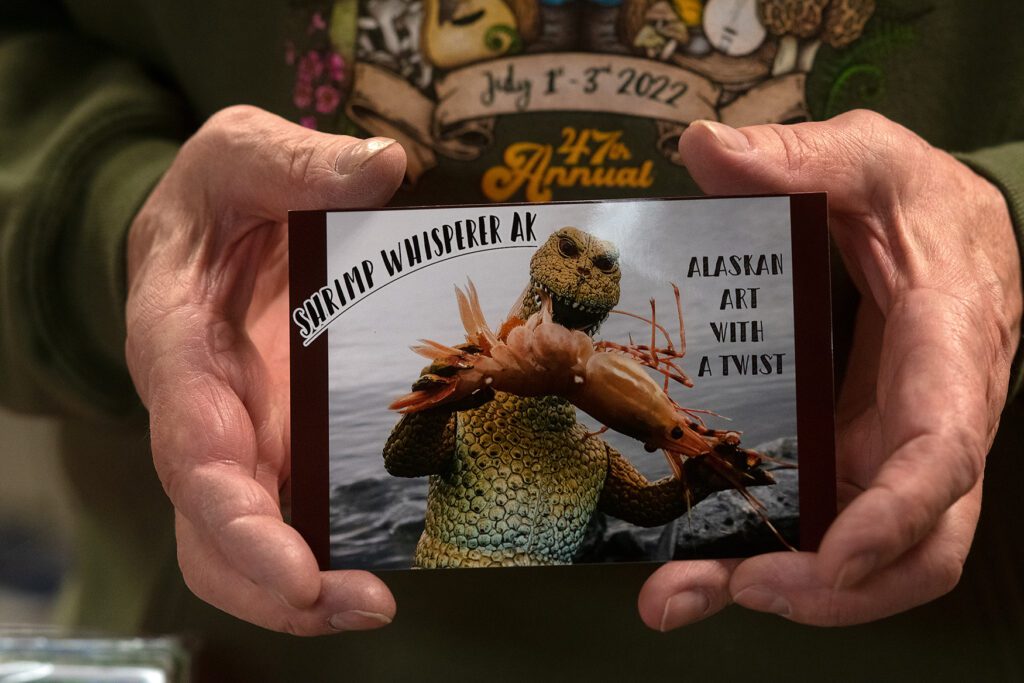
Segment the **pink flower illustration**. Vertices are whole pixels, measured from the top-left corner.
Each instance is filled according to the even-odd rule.
[[[326,29],[327,25],[321,13],[318,11],[312,15],[308,29],[308,33],[311,34],[317,31],[321,31]]]
[[[307,81],[300,80],[296,82],[293,94],[293,102],[298,109],[307,109],[312,103],[314,93],[312,85]]]
[[[303,126],[310,129],[317,130],[317,120],[315,116],[305,116],[300,118],[299,123]]]
[[[318,78],[322,75],[324,68],[323,60],[317,51],[311,50],[300,59],[298,66],[297,73],[299,80],[309,82]]]
[[[331,79],[338,83],[344,80],[345,72],[345,63],[341,55],[335,52],[331,52],[328,57],[327,64]]]
[[[316,88],[315,92],[316,104],[316,111],[326,114],[334,112],[337,108],[340,102],[340,92],[335,88],[328,85],[323,85]]]

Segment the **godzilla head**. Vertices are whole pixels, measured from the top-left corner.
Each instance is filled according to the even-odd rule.
[[[567,327],[593,333],[618,303],[620,292],[619,284],[621,275],[618,249],[611,243],[597,238],[575,227],[564,227],[552,234],[533,256],[530,269],[531,280],[522,311],[528,314],[538,310],[541,292],[546,293],[551,297],[554,321]]]

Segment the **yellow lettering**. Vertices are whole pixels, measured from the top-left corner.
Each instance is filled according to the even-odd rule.
[[[552,188],[596,187],[611,188],[650,188],[654,183],[653,161],[649,159],[638,165],[620,165],[631,160],[633,156],[629,148],[622,140],[623,130],[605,131],[588,128],[565,127],[562,131],[562,142],[557,146],[531,142],[517,142],[509,145],[503,154],[502,163],[487,170],[481,178],[481,190],[490,201],[506,202],[522,190],[526,201],[537,202],[551,201],[553,194]]]
[[[504,202],[517,193],[522,186],[528,182],[532,185],[536,176],[543,177],[552,155],[552,146],[526,142],[511,144],[503,156],[504,166],[496,166],[489,169],[484,173],[481,182],[483,192],[491,201]],[[547,201],[551,198],[548,191],[548,199],[531,199],[531,201]]]

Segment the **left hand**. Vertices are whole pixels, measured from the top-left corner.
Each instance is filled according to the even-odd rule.
[[[132,223],[127,240],[128,278],[126,360],[141,399],[149,411],[151,446],[156,470],[174,507],[178,561],[186,584],[200,599],[241,619],[277,631],[308,635],[381,627],[390,622],[397,609],[392,595],[381,579],[361,570],[320,571],[308,543],[283,518],[290,475],[287,219],[288,207],[313,209],[381,206],[400,184],[405,168],[405,152],[391,139],[361,140],[311,131],[255,107],[235,106],[217,112],[187,141]]]
[[[647,580],[638,598],[641,617],[652,629],[669,630],[711,615],[733,602],[811,625],[848,625],[879,619],[930,601],[951,590],[958,582],[979,516],[984,467],[1006,399],[1010,364],[1020,336],[1021,302],[1020,261],[1006,201],[996,187],[950,156],[880,115],[858,110],[821,123],[754,126],[738,130],[717,123],[697,122],[680,139],[680,150],[694,179],[711,195],[828,191],[832,235],[861,294],[851,355],[837,410],[837,470],[840,512],[816,552],[774,553],[741,560],[674,562],[662,567]]]

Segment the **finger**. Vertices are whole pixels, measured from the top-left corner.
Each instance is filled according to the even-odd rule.
[[[373,575],[362,571],[335,571],[316,574],[317,591],[314,600],[303,606],[295,606],[271,588],[251,581],[249,577],[240,573],[220,550],[210,545],[187,519],[178,514],[176,526],[179,562],[186,584],[197,597],[240,618],[265,628],[300,635],[317,635],[340,631],[373,629],[386,625],[394,618],[396,608],[394,599],[385,585]]]
[[[400,145],[390,138],[372,138],[365,140],[313,131],[255,107],[239,106],[226,109],[214,115],[186,145],[186,150],[213,167],[211,171],[198,176],[206,185],[200,189],[204,196],[216,197],[219,204],[235,213],[247,211],[265,220],[282,221],[289,210],[368,207],[383,205],[399,186],[405,173],[405,155]]]
[[[929,152],[930,146],[904,128],[873,112],[860,110],[843,114],[826,121],[788,125],[770,124],[734,129],[724,124],[697,120],[686,129],[680,139],[680,152],[688,170],[704,191],[715,194],[760,193],[829,192],[833,210],[856,213],[875,205],[895,191],[885,188],[898,186],[906,168],[913,168],[920,156]]]
[[[152,443],[155,467],[173,504],[227,559],[241,574],[281,595],[291,604],[302,606],[314,601],[319,590],[316,559],[300,536],[282,521],[277,498],[278,474],[283,468],[272,450],[261,460],[256,434],[247,409],[236,391],[205,362],[186,358],[177,360],[170,368],[159,366],[150,407]]]
[[[641,618],[648,627],[664,632],[699,621],[720,611],[732,603],[728,588],[731,574],[741,560],[724,560],[704,560],[673,562],[663,565],[649,577],[639,593],[638,608]]]
[[[865,492],[856,498],[833,523],[820,545],[822,580],[843,588],[851,586],[893,561],[927,535],[950,506],[975,487],[982,477],[985,458],[996,423],[988,413],[985,373],[977,370],[987,365],[984,342],[972,338],[962,310],[945,295],[929,290],[909,293],[894,305],[885,332],[879,380],[879,403],[884,452],[890,454]]]
[[[296,531],[282,522],[277,495],[281,473],[285,471],[288,444],[269,440],[253,422],[264,423],[265,397],[258,379],[260,363],[244,338],[236,337],[233,344],[217,350],[204,345],[209,339],[172,315],[165,335],[151,343],[158,355],[146,383],[152,394],[144,397],[151,416],[151,440],[156,469],[172,503],[242,575],[282,596],[292,605],[304,606],[314,601],[319,590],[318,567],[309,548]]]
[[[735,129],[720,123],[702,121],[691,124],[680,138],[680,152],[689,172],[705,192],[713,194],[739,194],[828,192],[832,232],[847,270],[860,291],[873,297],[885,312],[894,286],[922,270],[907,263],[896,265],[891,230],[909,210],[905,188],[910,178],[922,184],[925,171],[935,166],[934,151],[921,139],[904,128],[871,111],[853,111],[826,121],[788,125],[768,124]],[[928,263],[925,249],[908,249],[903,244],[899,256]],[[957,271],[951,268],[937,269],[947,275]]]
[[[921,605],[949,592],[958,582],[969,547],[981,502],[980,486],[947,512],[940,523],[926,539],[894,563],[872,575],[864,582],[840,589],[821,579],[817,565],[819,557],[812,553],[773,553],[752,558],[739,565],[733,575],[730,588],[734,601],[741,606],[758,611],[774,613],[796,622],[824,626],[852,625],[880,619]]]

